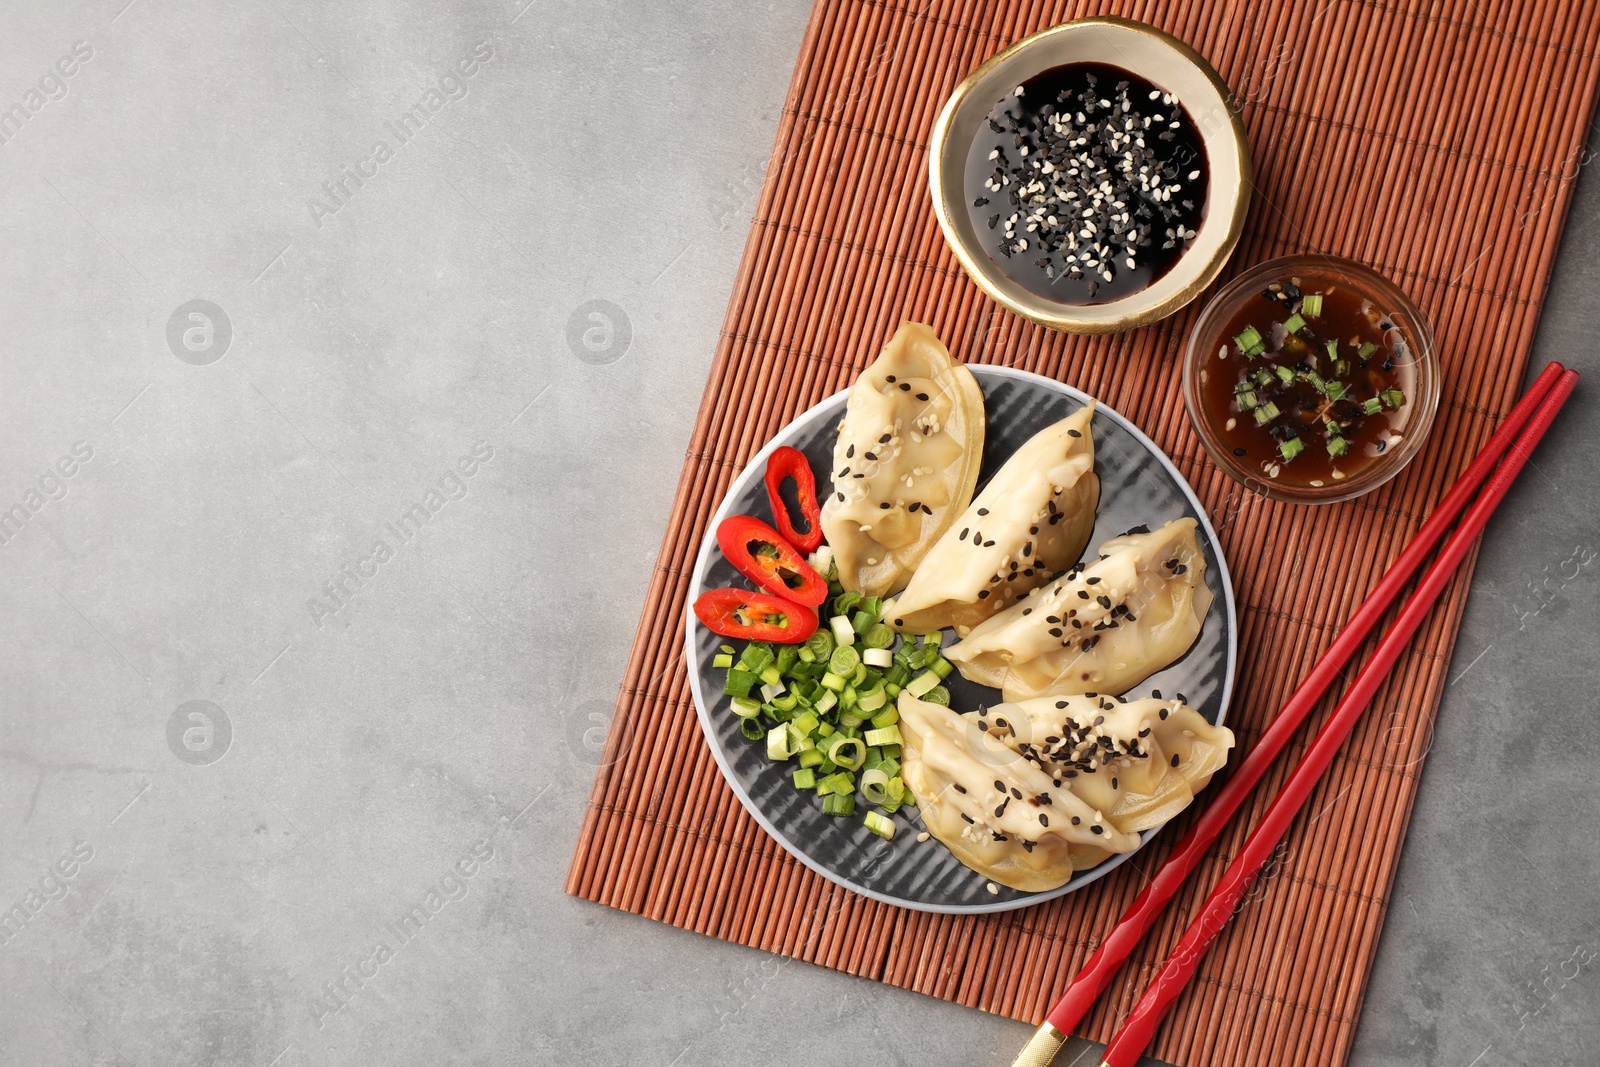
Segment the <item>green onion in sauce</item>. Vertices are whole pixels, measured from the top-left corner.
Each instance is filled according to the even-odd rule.
[[[1409,419],[1409,401],[1416,393],[1416,367],[1402,335],[1379,306],[1346,285],[1298,275],[1269,285],[1243,303],[1220,333],[1215,352],[1201,366],[1201,394],[1228,449],[1275,482],[1317,488],[1342,481],[1377,462],[1404,437]]]

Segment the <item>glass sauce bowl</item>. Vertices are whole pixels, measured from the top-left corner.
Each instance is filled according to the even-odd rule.
[[[1203,308],[1187,342],[1183,365],[1183,393],[1190,420],[1212,460],[1228,475],[1269,498],[1295,503],[1331,503],[1359,497],[1395,477],[1419,452],[1434,422],[1440,395],[1440,366],[1427,319],[1411,300],[1388,280],[1354,261],[1322,255],[1298,255],[1271,260],[1248,269],[1219,290]],[[1300,467],[1267,449],[1264,431],[1257,431],[1252,410],[1242,407],[1233,385],[1242,376],[1284,361],[1287,356],[1246,358],[1233,332],[1243,317],[1276,305],[1265,300],[1272,286],[1333,294],[1323,299],[1331,311],[1335,294],[1346,311],[1356,304],[1378,317],[1369,336],[1379,339],[1370,377],[1391,377],[1406,385],[1404,403],[1394,410],[1384,405],[1376,415],[1354,418],[1348,458],[1328,456],[1321,426],[1303,444],[1310,453]],[[1353,338],[1321,337],[1317,331],[1331,332],[1336,318],[1304,317],[1306,335],[1319,338],[1307,347],[1312,376],[1319,371],[1334,379],[1330,364],[1335,356],[1322,348],[1330,340],[1337,342],[1345,362],[1355,367],[1351,380],[1362,379],[1367,365],[1353,355]],[[1367,387],[1363,379],[1353,392],[1358,398]],[[1349,403],[1338,403],[1334,411],[1351,412]],[[1282,334],[1262,338],[1268,346]],[[1270,328],[1270,318],[1255,317]],[[1285,312],[1295,301],[1281,302]],[[1299,476],[1310,469],[1317,477]]]

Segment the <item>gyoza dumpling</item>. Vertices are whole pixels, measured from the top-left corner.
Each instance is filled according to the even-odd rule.
[[[1037,698],[999,705],[964,716],[997,741],[1034,764],[1096,810],[1120,832],[1135,833],[1162,824],[1187,807],[1216,771],[1224,766],[1235,739],[1229,729],[1209,724],[1199,712],[1177,700],[1147,698],[1124,702],[1106,696],[1074,695]]]
[[[1088,428],[1095,408],[1092,401],[1080,411],[1035,434],[1013,454],[917,567],[906,589],[883,613],[900,630],[921,634],[952,627],[962,635],[1031,590],[1046,583],[1079,560],[1093,528],[1100,484],[1094,470],[1094,445]]]
[[[1040,696],[1092,692],[1123,693],[1184,655],[1199,634],[1212,598],[1204,582],[1205,560],[1196,538],[1196,520],[1183,517],[1153,532],[1124,534],[1100,545],[1100,559],[1065,575],[977,627],[943,654],[971,681],[1001,689],[1008,701]]]
[[[883,596],[903,588],[916,566],[972,499],[981,460],[985,422],[983,396],[971,373],[953,358],[928,326],[907,322],[901,326],[875,362],[861,373],[850,389],[834,450],[831,491],[821,506],[821,525],[836,560],[841,585],[869,596]]]
[[[1118,830],[1064,785],[1057,788],[1049,774],[947,707],[927,703],[902,692],[897,705],[902,736],[902,777],[915,797],[919,814],[927,830],[945,844],[960,862],[999,884],[1026,891],[1045,891],[1070,881],[1075,869],[1074,850],[1081,850],[1085,867],[1100,861],[1108,851],[1125,852],[1139,846],[1139,836]]]

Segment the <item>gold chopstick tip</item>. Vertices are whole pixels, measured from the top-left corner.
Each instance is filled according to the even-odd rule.
[[[1066,1040],[1067,1035],[1046,1021],[1038,1029],[1013,1062],[1011,1067],[1048,1067]]]

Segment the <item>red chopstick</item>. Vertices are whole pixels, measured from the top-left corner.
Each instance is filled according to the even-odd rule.
[[[1234,909],[1299,812],[1376,692],[1497,508],[1578,381],[1578,373],[1566,370],[1552,387],[1527,426],[1427,572],[1368,661],[1283,788],[1229,867],[1105,1052],[1101,1067],[1133,1067],[1153,1036],[1157,1025],[1198,968],[1207,950],[1230,919]]]

